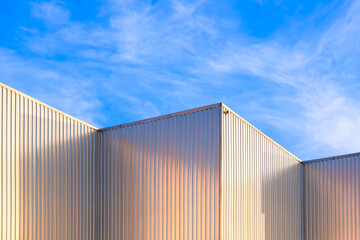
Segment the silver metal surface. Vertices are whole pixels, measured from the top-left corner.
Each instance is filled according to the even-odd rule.
[[[221,106],[225,109],[223,110],[227,112],[226,113],[225,115],[229,113],[230,112],[247,125],[252,129],[263,137],[286,153],[291,156],[299,162],[302,162],[302,160],[297,157],[272,139],[258,129],[243,118],[223,103],[221,103]]]
[[[327,159],[321,159],[316,161],[304,162],[303,166],[304,168],[305,224],[305,240],[319,240],[323,239],[330,240],[354,240],[360,239],[360,153],[332,157]]]
[[[187,112],[183,114],[101,132],[101,177],[100,194],[101,218],[100,233],[101,239],[196,239],[220,239],[220,208],[219,162],[220,156],[220,107],[212,107],[193,112]]]
[[[261,132],[222,103],[212,105],[103,129],[98,129],[0,83],[0,240],[37,239],[83,239],[98,240],[127,239],[151,240],[216,239],[277,240],[360,239],[360,153],[356,153],[307,161],[302,161]]]
[[[94,239],[95,210],[94,205],[95,190],[94,186],[95,137],[96,129],[52,108],[17,91],[1,84],[0,89],[0,240],[27,239],[35,240],[44,239]]]
[[[222,111],[229,111],[229,114],[222,114],[222,146],[221,169],[221,184],[222,188],[221,195],[221,239],[272,240],[291,240],[301,239],[301,167],[300,160],[288,152],[225,106]]]

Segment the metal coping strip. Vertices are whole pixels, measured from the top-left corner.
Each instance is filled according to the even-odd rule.
[[[19,91],[4,84],[0,82],[0,86],[12,92],[21,96],[38,104],[55,112],[73,120],[86,126],[91,128],[95,130],[99,130],[99,129],[91,125],[76,118],[59,110],[44,103],[26,94]]]
[[[210,105],[209,105],[197,108],[187,110],[169,114],[159,116],[142,120],[132,122],[104,128],[98,130],[101,132],[112,130],[120,128],[128,127],[134,125],[146,123],[158,120],[169,118],[181,115],[189,114],[190,113],[197,112],[214,108],[219,107],[220,107],[222,103],[218,103]]]
[[[346,157],[360,156],[360,152],[356,152],[358,153],[353,153],[340,155],[328,157],[316,159],[303,161],[302,163],[304,164],[308,164],[312,163],[325,161],[334,160]]]
[[[262,132],[258,129],[243,118],[236,113],[223,103],[222,102],[222,107],[226,109],[238,118],[248,125],[263,136],[270,141],[287,153],[294,158],[299,162],[301,163],[303,161],[301,160],[293,154],[291,153],[279,144],[269,137]]]

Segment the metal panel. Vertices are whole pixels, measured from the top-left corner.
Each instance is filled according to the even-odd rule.
[[[222,123],[222,138],[221,179],[222,192],[221,209],[221,239],[272,240],[278,240],[301,239],[301,165],[299,160],[236,114],[223,104]]]
[[[314,160],[310,162],[304,162],[304,183],[305,205],[305,239],[308,240],[314,239],[319,240],[323,239],[330,240],[349,240],[360,239],[360,153],[356,154],[346,155],[324,159]]]
[[[101,220],[100,233],[101,239],[169,239],[219,239],[220,201],[219,169],[220,149],[220,106],[214,105],[208,108],[203,108],[196,112],[185,112],[165,118],[152,119],[152,121],[139,122],[131,125],[122,126],[101,132],[101,179],[100,192]]]
[[[0,240],[25,239],[94,239],[95,208],[94,202],[95,190],[94,186],[95,140],[96,129],[23,94],[0,83],[0,236]]]

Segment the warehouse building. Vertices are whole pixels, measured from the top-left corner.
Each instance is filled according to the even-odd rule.
[[[222,103],[107,128],[99,129],[76,119],[1,83],[0,105],[0,239],[147,239],[261,239],[266,240],[299,239],[360,239],[360,196],[359,187],[360,177],[359,154],[355,154],[303,162],[254,127]]]

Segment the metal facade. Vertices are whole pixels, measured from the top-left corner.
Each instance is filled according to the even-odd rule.
[[[100,239],[142,239],[155,240],[166,239],[170,240],[183,239],[219,239],[220,229],[220,174],[220,119],[221,109],[219,104],[196,110],[195,111],[169,115],[158,118],[120,126],[101,132],[101,168],[100,200],[101,212]]]
[[[298,159],[259,131],[224,105],[222,116],[222,143],[221,176],[222,195],[221,206],[221,239],[226,240],[238,239],[255,240],[292,240],[301,239],[301,165]]]
[[[304,175],[305,217],[305,240],[354,240],[360,239],[360,153],[317,160],[308,162],[304,162]]]
[[[95,240],[129,239],[150,240],[217,239],[275,240],[302,239],[347,240],[360,239],[360,153],[302,162],[247,122],[223,104],[217,104],[136,122],[99,130],[0,83],[0,240],[86,239]]]
[[[0,240],[27,239],[39,240],[54,239],[94,239],[94,223],[95,218],[94,191],[95,135],[96,129],[12,89],[0,83]]]

